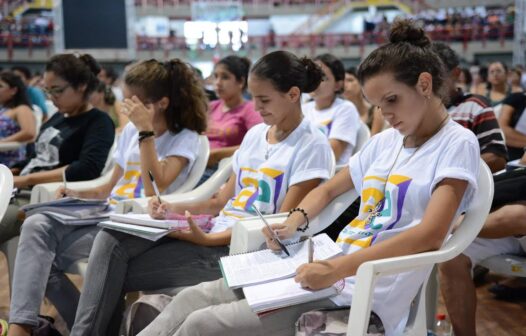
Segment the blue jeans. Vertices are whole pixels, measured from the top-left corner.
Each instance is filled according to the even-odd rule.
[[[173,287],[179,287],[195,285],[203,281],[215,280],[221,277],[221,273],[218,261],[220,257],[228,254],[227,246],[215,247],[208,247],[196,245],[188,242],[167,238],[154,242],[123,233],[104,229],[98,233],[93,246],[84,285],[71,335],[112,335],[117,333],[122,317],[124,298],[125,293],[142,290],[155,290]]]
[[[15,264],[10,311],[10,323],[24,324],[34,327],[38,325],[38,316],[44,295],[53,303],[70,328],[72,327],[79,298],[79,291],[63,272],[75,261],[88,257],[94,238],[99,230],[98,226],[66,226],[42,214],[36,214],[26,219],[23,224]]]

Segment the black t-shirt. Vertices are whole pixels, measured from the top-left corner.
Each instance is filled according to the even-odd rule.
[[[99,177],[103,169],[110,149],[114,141],[115,131],[112,119],[105,113],[95,108],[78,116],[66,117],[60,112],[54,114],[41,128],[35,144],[35,153],[28,160],[17,165],[17,167],[24,167],[20,175],[25,175],[36,172],[50,170],[67,165],[66,176],[67,181],[79,181],[93,179]]]
[[[526,96],[524,93],[520,92],[521,93],[513,93],[504,99],[502,103],[509,106],[513,107],[514,111],[512,117],[510,126],[515,127],[519,119],[523,113],[526,108]]]
[[[511,127],[515,128],[520,118],[524,112],[526,108],[526,95],[523,93],[513,93],[504,99],[502,103],[510,106],[514,109],[511,119],[510,124]],[[524,149],[515,147],[508,146],[509,159],[514,160],[522,157],[524,153]]]

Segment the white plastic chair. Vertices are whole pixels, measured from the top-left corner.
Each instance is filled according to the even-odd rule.
[[[360,151],[370,138],[371,137],[371,133],[369,128],[364,122],[360,120],[360,127],[357,136],[357,141],[355,146],[353,149],[353,154],[355,154]],[[340,170],[346,166],[346,164],[341,164],[336,166],[336,172],[340,171]]]
[[[398,257],[384,259],[365,262],[358,269],[356,276],[356,282],[347,334],[351,336],[366,335],[371,308],[375,280],[381,276],[401,273],[418,269],[447,261],[462,253],[477,236],[485,221],[490,209],[493,196],[493,180],[491,172],[485,163],[480,159],[480,171],[478,179],[478,185],[479,189],[475,195],[472,203],[465,215],[462,223],[439,250]],[[413,304],[409,313],[409,319],[404,332],[408,335],[426,335],[426,317],[425,292],[426,280],[423,285]]]
[[[13,187],[13,177],[11,171],[5,165],[0,165],[0,218],[3,218],[9,204],[11,198]],[[8,268],[12,269],[14,262],[12,259],[12,264],[7,256],[14,250],[12,249],[16,250],[18,244],[18,240],[12,242],[10,241],[0,244],[0,249],[6,256],[8,263]],[[9,272],[10,280],[11,284],[11,272]]]

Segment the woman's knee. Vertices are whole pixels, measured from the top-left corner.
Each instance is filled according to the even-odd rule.
[[[116,232],[109,230],[104,229],[98,232],[93,243],[92,249],[90,255],[90,259],[95,258],[99,255],[104,256],[113,256],[117,257],[121,259],[127,260],[128,258],[126,251],[122,247],[122,245],[118,235],[115,235]]]
[[[21,235],[24,236],[29,235],[40,234],[44,233],[49,234],[53,229],[53,222],[46,215],[40,214],[36,214],[27,218],[23,223],[21,229]]]
[[[450,260],[445,262],[438,265],[438,269],[441,276],[450,277],[454,277],[455,275],[459,275],[466,272],[470,273],[472,265],[470,258],[463,254],[461,254],[456,257]]]

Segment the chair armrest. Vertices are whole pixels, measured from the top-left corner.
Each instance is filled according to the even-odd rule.
[[[52,183],[45,183],[36,185],[32,188],[31,193],[30,202],[31,204],[50,201],[55,199],[55,194],[57,189],[63,186],[63,182],[54,182]],[[80,191],[97,187],[109,182],[111,178],[112,172],[110,172],[105,175],[95,179],[89,181],[69,182],[67,184],[67,188]]]
[[[0,142],[0,152],[10,151],[19,149],[21,147],[26,145],[26,143],[18,142]]]
[[[165,202],[174,203],[189,203],[203,201],[209,199],[213,194],[219,190],[222,185],[226,182],[232,173],[231,164],[231,158],[226,158],[220,162],[218,170],[205,182],[192,191],[181,193],[175,192],[172,194],[163,196],[162,198]],[[117,206],[116,211],[118,213],[125,213],[131,211],[135,213],[147,213],[147,207],[150,197],[145,198],[139,198],[121,201]]]
[[[247,217],[236,222],[233,227],[230,245],[230,255],[244,253],[246,252],[259,250],[260,246],[266,242],[261,231],[264,226],[264,224],[259,217]],[[267,215],[264,216],[269,224],[281,223],[285,221],[289,213],[277,213],[279,214]]]

